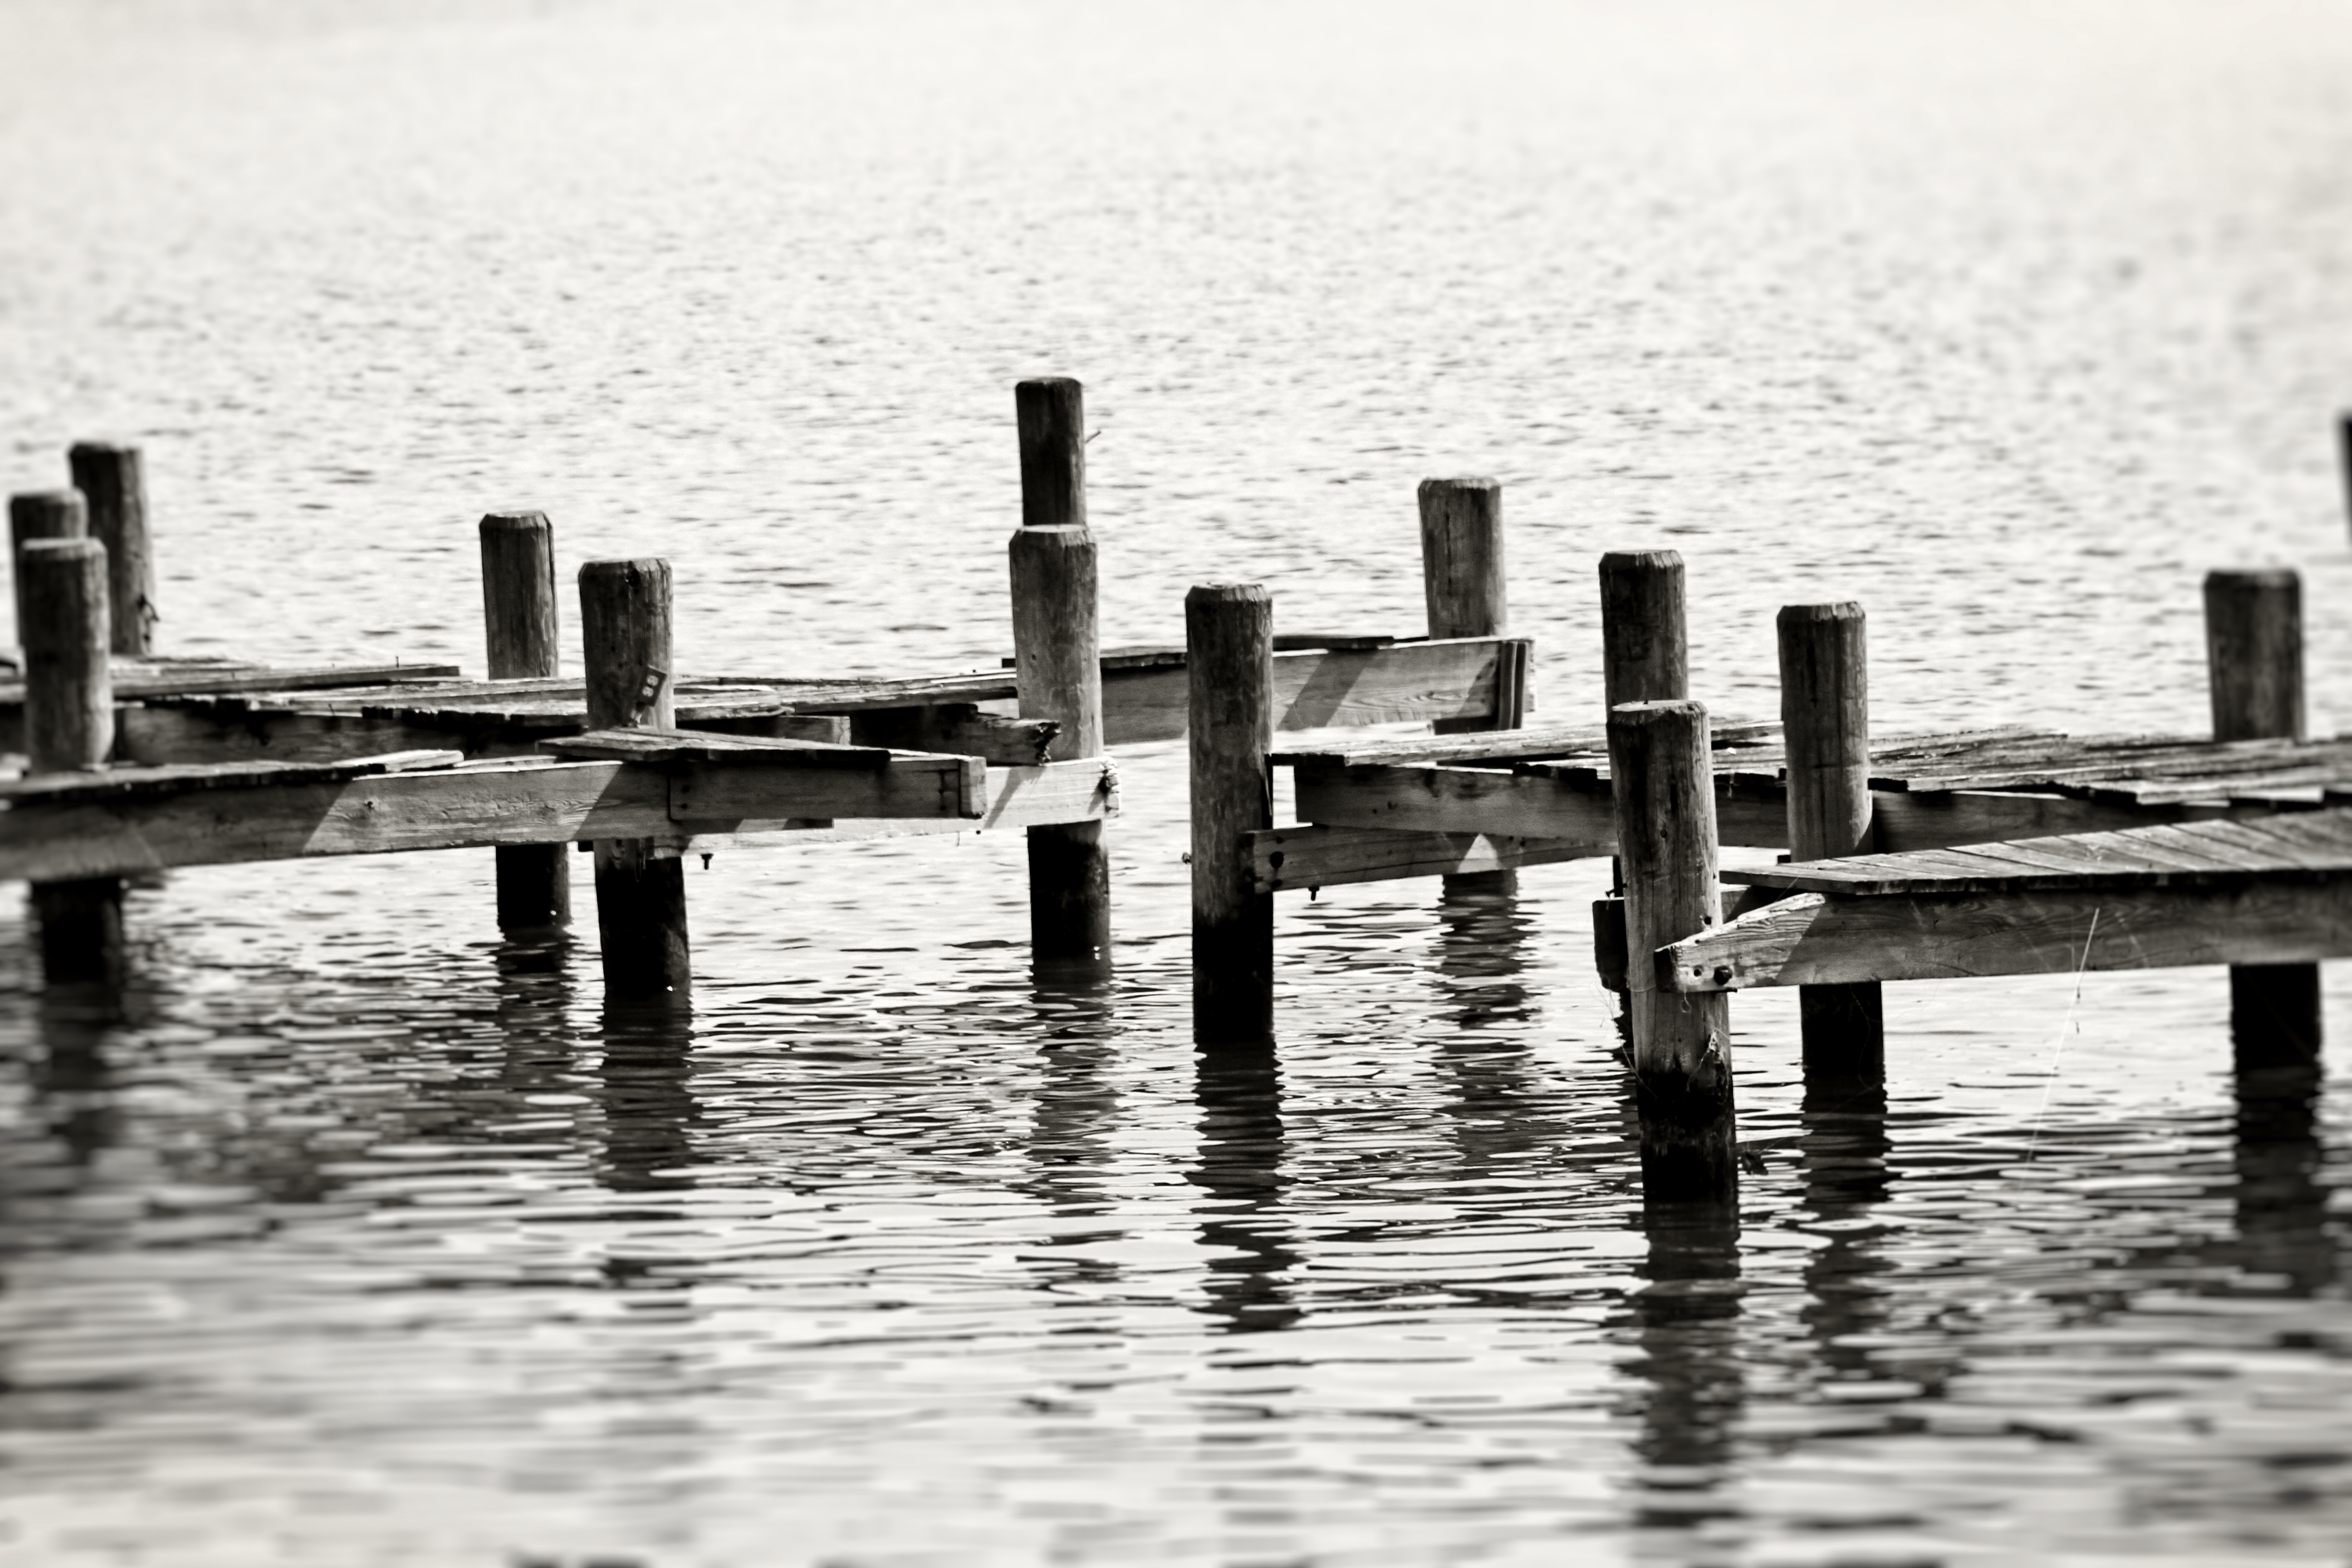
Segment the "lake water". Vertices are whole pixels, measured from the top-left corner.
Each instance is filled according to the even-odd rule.
[[[1122,755],[1115,980],[1076,990],[1031,979],[1019,842],[1003,836],[719,851],[689,878],[698,988],[690,1021],[606,1019],[593,954],[500,945],[485,852],[185,871],[132,899],[140,982],[131,1023],[98,1023],[37,994],[14,900],[0,926],[0,1561],[26,1564],[1916,1563],[2352,1562],[2352,1092],[2312,1079],[2235,1085],[2218,970],[1890,987],[1885,1096],[1806,1096],[1791,994],[1736,997],[1742,1134],[1761,1158],[1733,1225],[1647,1223],[1587,915],[1605,867],[1528,871],[1515,902],[1386,883],[1280,904],[1277,1053],[1199,1060],[1189,1045],[1182,757],[1165,744]],[[1009,647],[1002,545],[1018,512],[1011,383],[1038,373],[1082,377],[1109,641],[1175,641],[1191,583],[1263,580],[1291,629],[1418,629],[1417,479],[1486,471],[1506,483],[1515,629],[1537,637],[1538,718],[1599,717],[1596,554],[1665,544],[1689,562],[1695,691],[1725,713],[1772,712],[1774,608],[1852,595],[1870,609],[1876,722],[2201,728],[2203,571],[2280,562],[2305,573],[2315,733],[2352,726],[2352,563],[2331,423],[2352,392],[2352,12],[2325,2],[1102,5],[0,0],[0,446],[11,490],[59,484],[69,440],[133,437],[148,451],[167,647],[289,660],[481,658],[472,520],[514,503],[550,511],[562,561],[658,552],[676,563],[684,665],[776,674],[967,668]],[[2350,972],[2328,975],[2341,1067]]]

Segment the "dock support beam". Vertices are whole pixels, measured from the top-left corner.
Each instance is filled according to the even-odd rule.
[[[86,499],[89,536],[100,542],[108,552],[111,653],[116,657],[144,658],[151,654],[152,627],[157,618],[142,453],[138,447],[79,442],[68,450],[68,462],[73,484]]]
[[[646,558],[587,562],[579,572],[588,727],[593,729],[673,726],[675,673],[672,654],[672,573],[667,560]],[[608,1001],[685,1000],[691,984],[682,861],[676,849],[646,839],[613,839],[594,843],[595,879],[603,970]]]
[[[560,670],[560,624],[551,526],[542,511],[524,510],[485,514],[478,526],[485,614],[488,678],[494,680],[553,677]],[[497,920],[501,930],[514,932],[544,931],[571,924],[569,845],[554,844],[496,847]]]
[[[2303,739],[2305,723],[2299,576],[2289,569],[2210,573],[2203,588],[2212,720],[2216,741],[2284,738]],[[2319,972],[2316,963],[2233,965],[2230,974],[2232,1033],[2238,1067],[2244,1069],[2315,1059],[2322,1037]]]
[[[1623,880],[1629,953],[1630,1052],[1640,1128],[1645,1202],[1728,1201],[1737,1191],[1736,1131],[1727,994],[1665,993],[1658,990],[1655,954],[1669,943],[1721,922],[1715,803],[1707,718],[1703,706],[1686,700],[1622,704],[1611,711],[1608,729],[1615,816]]]
[[[113,743],[113,706],[110,684],[108,561],[103,545],[86,537],[29,540],[15,556],[26,667],[25,726],[28,772],[37,775],[101,767]],[[117,877],[33,883],[30,899],[37,921],[45,978],[49,984],[96,983],[112,989],[123,979],[122,883]]]
[[[1788,821],[1791,860],[1807,861],[1869,853],[1872,840],[1865,616],[1859,604],[1844,603],[1783,606],[1777,618],[1782,722],[1786,750]],[[1803,1066],[1806,1081],[1884,1079],[1883,998],[1878,982],[1801,986],[1799,990]]]
[[[1008,544],[1020,717],[1055,721],[1060,727],[1045,755],[1050,762],[1100,756],[1103,731],[1097,600],[1097,555],[1085,511],[1083,387],[1074,379],[1024,380],[1015,388],[1023,494],[1023,525]],[[1110,957],[1109,870],[1101,821],[1029,827],[1026,831],[1033,959],[1047,965],[1102,966]]]
[[[1193,587],[1186,596],[1194,1034],[1202,1046],[1264,1044],[1272,1040],[1273,897],[1254,892],[1246,835],[1272,826],[1272,605],[1266,590],[1255,584],[1209,584]]]

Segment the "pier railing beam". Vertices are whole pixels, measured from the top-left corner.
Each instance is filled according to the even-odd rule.
[[[672,573],[666,559],[590,561],[579,572],[588,728],[593,730],[674,725],[675,668],[672,654]],[[686,999],[691,984],[682,860],[674,849],[665,852],[651,839],[612,839],[594,843],[595,879],[603,969],[608,1000]]]
[[[1785,605],[1777,617],[1782,722],[1786,750],[1788,826],[1791,860],[1806,861],[1869,853],[1872,837],[1865,616],[1858,603]],[[1800,1005],[1803,1068],[1808,1081],[1884,1079],[1883,997],[1877,982],[1801,987]]]
[[[1016,408],[1023,486],[1023,525],[1008,544],[1020,717],[1053,721],[1061,725],[1044,760],[1076,760],[1102,754],[1104,731],[1097,606],[1097,557],[1085,507],[1083,395],[1078,381],[1045,377],[1016,384]],[[1045,964],[1107,965],[1110,956],[1109,873],[1102,822],[1029,827],[1027,841],[1033,958]]]
[[[37,775],[102,767],[112,747],[114,723],[110,669],[109,581],[106,551],[97,541],[85,538],[29,539],[15,555],[26,666],[25,725],[28,771]],[[51,984],[96,983],[112,989],[123,979],[122,882],[113,876],[32,884],[31,894],[46,980]]]
[[[24,546],[37,540],[77,539],[89,537],[87,501],[77,489],[15,494],[9,499],[10,557],[13,567],[14,604],[18,643],[29,644],[26,582],[23,566]]]
[[[86,498],[89,535],[101,542],[108,552],[111,654],[119,657],[145,658],[151,653],[152,630],[157,617],[142,453],[138,447],[99,443],[78,443],[68,450],[68,462],[73,484]]]
[[[487,514],[478,524],[485,613],[488,676],[492,681],[551,677],[560,671],[560,621],[551,526],[542,511],[523,510]],[[543,931],[569,925],[571,919],[569,845],[526,845],[496,847],[497,918],[501,930],[516,932]]]
[[[1704,707],[1685,700],[1622,704],[1612,710],[1608,726],[1615,813],[1623,879],[1629,952],[1630,1050],[1639,1121],[1646,1201],[1727,1200],[1737,1190],[1736,1130],[1727,999],[1723,994],[1688,994],[1659,990],[1655,956],[1669,943],[1721,922],[1715,812],[1707,718]]]
[[[1424,479],[1417,491],[1427,626],[1430,639],[1507,636],[1508,616],[1500,483],[1490,478]],[[1517,730],[1524,721],[1527,672],[1523,667],[1507,670],[1498,662],[1496,710],[1491,718],[1437,719],[1432,726],[1437,733]],[[1506,870],[1444,876],[1442,896],[1502,897],[1517,893],[1517,871]],[[1514,645],[1504,658],[1524,658],[1525,645]]]
[[[1266,590],[1255,584],[1208,584],[1192,588],[1186,598],[1194,1034],[1202,1046],[1263,1044],[1272,1040],[1273,896],[1255,892],[1248,835],[1271,827],[1272,672],[1272,605]]]
[[[2216,741],[2305,737],[2300,577],[2289,569],[2210,573],[2203,586],[2211,710]],[[2315,963],[2237,965],[2231,969],[2231,1023],[2237,1064],[2241,1070],[2316,1058],[2322,1040],[2319,971]]]

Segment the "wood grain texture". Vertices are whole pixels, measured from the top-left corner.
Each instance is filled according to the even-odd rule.
[[[1611,552],[1601,557],[1599,567],[1602,619],[1604,708],[1610,711],[1623,704],[1658,700],[1679,700],[1688,696],[1687,651],[1684,562],[1675,551]]]
[[[945,704],[920,708],[873,710],[838,717],[845,730],[841,741],[897,750],[974,755],[994,766],[1034,766],[1045,762],[1060,726],[1055,721],[1009,717],[982,711],[974,704]]]
[[[1249,836],[1254,890],[1263,893],[1434,875],[1476,875],[1607,855],[1607,846],[1568,841],[1492,837],[1476,834],[1406,832],[1378,828],[1309,826],[1266,829]]]
[[[2287,570],[2210,572],[2204,582],[2210,690],[2215,739],[2221,741],[2303,737],[2305,721],[2300,577]]]
[[[1660,984],[1692,994],[1748,987],[1876,980],[1900,981],[2219,964],[2301,963],[2352,954],[2352,879],[2292,882],[2252,882],[2227,888],[2054,889],[2018,892],[1843,897],[1801,893],[1746,911],[1715,930],[1664,946],[1654,964]]]
[[[1280,731],[1486,716],[1495,713],[1496,666],[1502,646],[1494,638],[1475,638],[1397,644],[1377,648],[1305,649],[1271,655],[1275,729]],[[1185,732],[1191,684],[1185,668],[1163,666],[1108,672],[1103,689],[1108,744],[1116,746],[1178,738]]]
[[[1776,618],[1789,842],[1792,860],[1804,862],[1868,852],[1872,846],[1873,797],[1864,612],[1857,603],[1785,605]],[[1800,1009],[1802,1065],[1808,1080],[1874,1079],[1884,1076],[1883,998],[1874,981],[1845,985],[1805,987]]]
[[[591,731],[541,741],[538,748],[546,754],[576,759],[605,759],[654,764],[696,763],[716,766],[737,765],[877,771],[889,769],[903,755],[884,748],[769,737],[719,734],[689,729],[642,726]]]
[[[105,550],[96,540],[79,537],[29,539],[16,552],[26,668],[25,737],[30,772],[42,773],[96,768],[105,763],[113,745],[114,707],[110,678],[110,594]]]
[[[1329,826],[1584,842],[1601,847],[1600,853],[1614,853],[1616,825],[1609,786],[1535,774],[1437,765],[1339,767],[1300,767],[1294,772],[1297,814],[1305,821]],[[1785,808],[1777,795],[1762,798],[1718,788],[1716,824],[1723,844],[1778,848],[1786,843]]]
[[[1272,898],[1256,890],[1250,859],[1251,835],[1271,828],[1270,753],[1274,726],[1272,603],[1265,590],[1255,584],[1196,585],[1186,596],[1188,679],[1194,1034],[1200,1044],[1260,1043],[1272,1037]]]
[[[1489,478],[1425,479],[1417,492],[1428,637],[1433,639],[1507,635],[1509,626],[1500,484]],[[1522,718],[1526,663],[1516,657],[1507,657],[1498,667],[1497,698],[1491,714],[1435,719],[1433,728],[1443,734],[1517,728]]]
[[[1715,812],[1705,709],[1691,700],[1661,700],[1621,705],[1612,710],[1609,721],[1615,816],[1629,952],[1650,955],[1689,935],[1721,924]],[[1645,1194],[1653,1199],[1724,1196],[1736,1190],[1735,1114],[1728,1008],[1720,995],[1686,995],[1659,989],[1654,965],[1636,962],[1628,971],[1629,1040],[1641,1126]]]
[[[665,559],[590,561],[579,572],[586,723],[590,731],[675,727],[672,573]],[[593,850],[602,969],[608,999],[625,1001],[682,1000],[691,988],[690,948],[681,863],[655,857],[649,838],[599,837]],[[792,769],[802,780],[835,784],[845,779],[866,781],[887,774]],[[834,813],[814,810],[786,813],[792,816],[824,816]]]
[[[1021,381],[1015,387],[1017,437],[1019,443],[1024,529],[1086,525],[1085,438],[1082,384],[1071,378],[1049,377]]]
[[[68,453],[72,483],[86,498],[89,533],[107,549],[110,578],[110,651],[118,657],[139,658],[150,653],[154,625],[158,618],[142,451],[137,447],[101,443],[76,443]]]
[[[17,636],[20,646],[25,639],[27,614],[26,584],[21,562],[24,546],[36,540],[87,538],[89,533],[86,500],[77,489],[13,494],[9,499],[10,553]],[[15,700],[22,700],[21,687],[16,688]]]
[[[488,676],[493,681],[558,676],[561,666],[561,627],[551,525],[542,511],[520,510],[485,514],[478,525]]]

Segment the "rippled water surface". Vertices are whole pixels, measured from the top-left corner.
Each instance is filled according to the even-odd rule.
[[[13,911],[0,933],[0,1560],[35,1563],[694,1564],[2344,1562],[2352,1532],[2352,1318],[2343,1272],[2352,1097],[2312,1076],[2232,1081],[2223,976],[2202,970],[1891,987],[1885,1093],[1805,1090],[1791,994],[1736,999],[1746,1177],[1738,1224],[1643,1212],[1587,914],[1601,868],[1528,871],[1515,900],[1398,882],[1281,904],[1278,1050],[1202,1060],[1189,1045],[1181,756],[1166,745],[1123,756],[1116,979],[1076,988],[1032,979],[1017,840],[728,847],[689,876],[698,987],[690,1018],[607,1016],[592,951],[499,944],[485,853],[189,870],[132,896],[140,984],[126,1023],[37,994]],[[11,490],[60,483],[69,439],[124,435],[148,450],[168,646],[266,658],[480,658],[471,520],[496,505],[544,506],[564,559],[660,552],[677,566],[682,659],[698,670],[925,672],[992,660],[1009,643],[1001,546],[1018,513],[1010,383],[1052,371],[1086,380],[1109,640],[1171,640],[1192,581],[1264,580],[1287,627],[1417,627],[1416,479],[1480,470],[1506,481],[1516,629],[1538,637],[1540,715],[1599,715],[1595,553],[1666,543],[1689,561],[1695,688],[1725,712],[1770,711],[1774,606],[1849,594],[1870,607],[1877,720],[2195,728],[2204,721],[2197,581],[2210,565],[2280,561],[2305,574],[2315,731],[2350,723],[2352,561],[2329,426],[2352,391],[2352,16],[2327,3],[1195,6],[0,2],[0,443]]]

